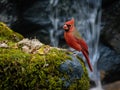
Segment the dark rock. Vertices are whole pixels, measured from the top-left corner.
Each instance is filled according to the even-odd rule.
[[[12,23],[16,21],[17,20],[16,11],[14,7],[13,3],[10,2],[10,0],[0,0],[0,21],[7,23],[6,24],[10,26],[11,24]]]
[[[108,7],[103,10],[103,15],[102,16],[103,20],[103,24],[104,22],[105,24],[101,33],[101,41],[105,44],[111,47],[116,51],[119,53],[120,53],[120,16],[119,18],[120,14],[120,0],[119,0],[115,2]]]
[[[120,80],[120,53],[119,55],[120,51],[120,27],[119,23],[120,19],[119,17],[120,13],[120,7],[119,9],[120,3],[120,1],[115,1],[117,2],[114,2],[110,5],[104,9],[103,8],[103,12],[102,16],[103,22],[101,23],[105,23],[102,30],[101,35],[101,41],[106,45],[110,47],[102,46],[100,53],[101,53],[101,54],[100,58],[98,62],[98,66],[99,70],[102,70],[106,73],[103,75],[102,82],[104,84],[111,83],[116,81],[119,80]],[[116,90],[118,89],[113,89],[113,87],[109,86],[107,86],[106,85],[105,90]],[[114,49],[115,51],[111,50]],[[107,88],[109,87],[109,89]]]
[[[102,28],[100,40],[104,45],[101,46],[103,47],[99,49],[100,51],[100,57],[98,63],[98,68],[99,70],[103,70],[105,73],[106,74],[102,75],[102,83],[105,84],[114,82],[118,80],[120,80],[120,53],[119,55],[120,51],[120,21],[119,23],[120,19],[120,0],[114,0],[116,1],[110,0],[111,1],[113,2],[110,5],[103,8],[102,19],[103,28]],[[104,89],[107,90],[116,90],[118,89],[113,89],[114,88],[110,87],[111,89]],[[107,46],[104,46],[105,45]]]
[[[35,17],[39,19],[36,15],[40,15],[42,13],[40,11],[40,14],[36,11],[38,10],[35,8],[33,8],[34,10],[33,12],[28,12],[30,13],[28,14],[24,14],[28,11],[30,10],[29,9],[33,7],[35,5],[36,1],[32,0],[28,0],[24,1],[25,0],[20,0],[16,1],[12,0],[12,2],[14,5],[17,11],[16,10],[17,14],[16,13],[18,20],[15,22],[11,24],[12,29],[22,34],[27,37],[28,37],[29,34],[34,32],[42,28],[43,28],[42,25],[32,21],[36,20],[34,19],[30,20],[31,18],[32,17],[29,16],[34,15],[34,17],[35,19]],[[35,15],[34,12],[35,11],[38,13]],[[45,5],[42,1],[41,3],[43,3]],[[29,17],[30,19],[28,19]],[[40,22],[42,22],[41,20]]]
[[[101,55],[98,62],[98,68],[101,72],[102,69],[105,73],[102,77],[102,82],[105,83],[113,82],[117,80],[120,80],[120,76],[119,78],[120,74],[120,55],[118,54],[114,51],[107,47],[102,45],[102,49],[101,47],[100,52],[101,54],[99,55]]]
[[[106,72],[104,79],[102,81],[103,84],[113,83],[114,82],[120,80],[120,76],[119,78],[120,74],[120,71],[114,71],[110,70],[112,71]],[[120,65],[120,64],[119,63],[119,65]]]
[[[102,0],[102,7],[105,8],[111,6],[111,4],[119,0]]]

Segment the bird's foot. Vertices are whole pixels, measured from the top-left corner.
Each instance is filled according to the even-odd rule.
[[[76,56],[80,53],[78,51],[74,51],[73,54],[75,56]]]
[[[67,52],[68,52],[74,56],[77,56],[79,53],[79,51],[73,50],[67,50]]]

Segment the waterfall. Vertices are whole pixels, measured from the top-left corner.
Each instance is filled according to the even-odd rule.
[[[61,0],[50,0],[50,6],[51,12],[49,16],[50,19],[52,23],[53,27],[50,31],[50,35],[51,43],[52,45],[57,46],[59,45],[59,36],[60,36],[62,32],[60,32],[59,28],[61,24],[60,22],[65,22],[65,18],[72,17],[76,18],[75,19],[75,23],[78,30],[82,36],[86,41],[89,47],[89,53],[90,59],[94,70],[95,71],[91,72],[89,70],[88,68],[89,73],[89,77],[95,82],[97,89],[94,90],[103,90],[102,89],[100,79],[100,75],[98,70],[97,67],[97,62],[99,58],[99,45],[98,47],[99,41],[100,30],[101,18],[101,0],[70,0],[72,1],[65,0],[67,1]],[[93,90],[95,89],[91,89]]]
[[[59,20],[58,16],[59,18],[58,13],[58,8],[55,6],[57,5],[59,0],[50,0],[50,10],[51,8],[50,12],[51,11],[49,16],[50,20],[52,23],[53,28],[50,30],[49,31],[51,43],[51,45],[56,46],[58,46],[59,42],[59,39],[58,38],[60,34],[60,31],[58,31],[58,26]]]

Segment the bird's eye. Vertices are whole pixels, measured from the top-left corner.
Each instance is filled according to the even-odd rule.
[[[66,25],[69,27],[71,27],[71,25]]]

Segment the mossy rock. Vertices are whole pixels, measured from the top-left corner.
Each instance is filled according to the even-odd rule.
[[[0,22],[0,40],[3,40],[1,41],[6,40],[7,40],[15,42],[19,41],[23,39],[23,36],[20,34],[11,30],[8,26],[7,28],[7,25],[2,22]]]
[[[65,51],[54,48],[50,49],[47,53],[42,53],[44,54],[38,53],[40,52],[34,54],[26,53],[22,51],[21,47],[15,48],[9,47],[11,48],[0,48],[0,90],[88,90],[89,88],[89,81],[88,74],[86,68],[84,64],[80,58],[80,63],[77,58],[74,59],[77,60],[80,64],[80,71],[79,69],[75,67],[81,74],[76,77],[76,76],[71,78],[70,74],[74,73],[75,68],[74,70],[71,65],[72,61],[74,64],[73,56],[72,58],[70,53],[69,56]],[[68,69],[61,69],[62,64],[66,64],[66,62],[70,62],[70,64],[68,64],[69,73],[66,71],[64,71]],[[4,38],[4,40],[7,39],[7,35],[8,36],[10,35],[4,34],[0,34],[5,37]],[[11,40],[10,38],[10,42],[14,42],[15,45],[15,43],[13,39]],[[70,84],[66,86],[66,83],[69,82]],[[9,31],[12,32],[13,34],[13,31]],[[2,30],[0,30],[0,31],[4,31]],[[45,46],[45,45],[43,46],[44,48]],[[48,46],[48,45],[46,46],[47,48]],[[41,53],[41,48],[40,51]],[[11,35],[9,36],[11,37]],[[74,76],[74,74],[72,75]],[[5,36],[6,35],[6,38]]]

